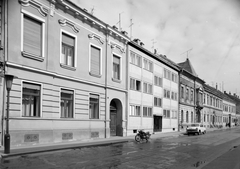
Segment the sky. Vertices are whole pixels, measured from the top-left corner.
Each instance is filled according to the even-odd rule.
[[[104,22],[110,25],[119,27],[119,15],[121,19],[121,29],[128,32],[132,39],[138,38],[145,44],[145,48],[152,52],[156,48],[158,53],[165,55],[170,59],[176,63],[184,62],[188,56],[199,78],[203,79],[208,85],[216,87],[216,83],[219,90],[238,94],[240,97],[240,0],[71,0],[76,4],[85,9]],[[132,20],[132,35],[130,32],[131,18]]]

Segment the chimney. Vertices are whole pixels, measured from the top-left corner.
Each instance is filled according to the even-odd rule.
[[[218,86],[216,82],[216,88],[218,91]]]
[[[140,42],[140,44],[143,48],[144,47],[144,43],[142,42]]]
[[[140,45],[140,39],[134,39],[133,41],[139,45]]]
[[[225,94],[227,94],[225,90],[224,93]]]
[[[113,29],[118,30],[118,29],[115,25],[111,27],[113,27]]]
[[[229,92],[229,95],[231,95],[231,92]]]
[[[157,55],[157,49],[154,49],[154,54]]]
[[[87,9],[84,8],[83,10],[86,12],[88,12]]]
[[[120,32],[126,36],[129,34],[125,31],[122,31]]]
[[[236,97],[236,96],[235,92],[233,95]]]

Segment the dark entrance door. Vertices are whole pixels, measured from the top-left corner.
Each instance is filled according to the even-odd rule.
[[[116,136],[116,132],[117,120],[117,114],[115,110],[111,110],[110,113],[110,120],[111,118],[110,125],[110,135],[112,136]]]
[[[161,132],[162,130],[162,116],[155,116],[154,114],[154,132]]]

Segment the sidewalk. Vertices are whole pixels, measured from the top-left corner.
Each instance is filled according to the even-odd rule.
[[[107,138],[94,139],[86,141],[74,141],[57,143],[47,144],[23,147],[24,146],[18,147],[11,147],[10,153],[8,154],[4,154],[4,147],[0,147],[0,158],[5,158],[23,155],[30,154],[47,152],[54,151],[70,149],[74,149],[86,147],[103,146],[120,143],[135,141],[135,135],[130,136],[122,137],[118,136]],[[151,139],[154,139],[168,137],[177,137],[186,133],[186,130],[180,130],[182,131],[166,132],[158,132],[154,134],[151,135]],[[206,131],[209,132],[216,130],[224,130],[227,128],[216,129],[218,128],[210,128]]]
[[[0,158],[6,158],[16,156],[24,155],[28,154],[41,153],[45,152],[62,150],[66,149],[70,149],[87,147],[102,146],[120,143],[135,141],[135,135],[131,135],[133,136],[119,137],[119,136],[107,138],[96,139],[85,141],[75,141],[62,143],[56,143],[41,145],[32,146],[24,147],[23,146],[19,147],[11,147],[10,153],[8,154],[4,154],[4,147],[0,147]],[[167,132],[163,133],[161,132],[154,134],[151,135],[151,139],[154,139],[168,137],[177,137],[184,134],[185,132],[186,131],[181,131],[179,132]]]

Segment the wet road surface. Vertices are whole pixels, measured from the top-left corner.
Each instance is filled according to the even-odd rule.
[[[131,142],[97,147],[65,150],[63,151],[52,152],[36,154],[4,159],[1,159],[0,168],[3,169],[26,169],[30,168],[39,169],[53,169],[57,168],[62,169],[75,169],[83,168],[81,169],[93,168],[100,169],[98,168],[121,169],[139,169],[143,168],[146,169],[175,169],[200,168],[216,158],[232,149],[234,146],[238,146],[240,143],[240,129],[229,129],[231,130],[226,130],[210,132],[204,135],[186,136],[152,139],[148,142],[140,142],[142,143]]]

